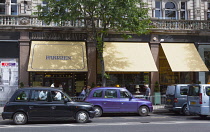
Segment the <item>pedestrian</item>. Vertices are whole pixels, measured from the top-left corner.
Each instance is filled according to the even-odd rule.
[[[63,91],[63,87],[62,84],[59,84],[59,85],[58,89]]]
[[[86,94],[86,87],[84,86],[79,96],[84,97]]]
[[[145,98],[148,100],[150,100],[151,90],[148,85],[145,85],[144,89],[145,88],[146,89],[145,94]]]
[[[86,96],[88,96],[91,90],[91,87],[89,86],[87,86],[86,91]]]

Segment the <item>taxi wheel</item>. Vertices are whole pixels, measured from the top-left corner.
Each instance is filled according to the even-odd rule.
[[[13,122],[18,125],[21,125],[26,124],[27,120],[27,117],[25,113],[21,112],[16,112],[13,117]]]
[[[85,111],[78,111],[76,114],[76,119],[75,117],[76,121],[76,122],[81,123],[85,123],[89,121],[89,114]]]
[[[139,115],[142,116],[147,116],[149,114],[149,110],[147,106],[141,106],[138,111]]]
[[[96,112],[95,116],[98,117],[102,116],[102,112],[103,113],[101,108],[98,106],[94,106],[95,112]]]

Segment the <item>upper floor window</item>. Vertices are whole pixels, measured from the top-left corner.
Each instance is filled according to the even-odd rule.
[[[0,14],[5,14],[5,0],[0,0]]]
[[[167,2],[165,5],[165,18],[172,19],[176,19],[176,8],[174,3],[172,2]]]
[[[185,2],[181,2],[181,8],[180,15],[180,19],[185,20],[187,19],[187,3]]]
[[[210,3],[208,3],[208,9],[207,16],[207,20],[210,20]]]
[[[10,6],[11,10],[11,15],[18,15],[18,7],[17,0],[11,0],[11,8]]]
[[[155,4],[155,10],[154,14],[155,18],[161,18],[162,16],[162,12],[161,8],[162,10],[161,3],[160,1],[156,1]]]

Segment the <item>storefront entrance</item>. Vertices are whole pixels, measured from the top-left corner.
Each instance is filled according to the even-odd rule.
[[[37,87],[35,86],[40,86],[51,87],[52,83],[56,89],[57,88],[62,87],[64,92],[71,96],[78,96],[78,95],[81,91],[83,86],[86,86],[86,73],[77,73],[53,72],[31,72],[30,75],[30,86]]]
[[[42,86],[45,86],[50,87],[53,83],[54,85],[54,87],[59,88],[61,88],[62,86],[63,91],[70,95],[71,95],[73,86],[71,85],[73,85],[72,80],[72,78],[44,78],[43,80],[44,84],[43,82],[44,85]]]

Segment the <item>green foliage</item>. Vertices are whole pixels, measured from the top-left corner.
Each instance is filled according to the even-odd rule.
[[[103,58],[104,38],[108,33],[113,32],[122,34],[123,38],[127,39],[133,37],[129,34],[137,34],[139,35],[149,33],[150,24],[151,22],[148,16],[148,8],[145,7],[145,3],[142,2],[142,0],[43,0],[48,3],[47,6],[37,5],[38,12],[35,13],[35,15],[38,15],[38,18],[45,21],[45,23],[49,24],[53,22],[62,27],[67,21],[72,22],[77,22],[78,19],[83,20],[86,30],[89,36],[96,45],[97,51],[98,51],[98,55],[101,61],[102,73],[102,83],[104,78],[109,78],[105,72],[103,68],[104,67]],[[96,24],[98,20],[99,25]]]
[[[160,89],[158,81],[156,81],[155,84],[154,88],[154,92],[160,92]]]
[[[150,21],[148,15],[148,8],[145,8],[145,3],[144,3],[140,0],[45,0],[48,4],[45,6],[38,5],[38,12],[34,13],[38,15],[39,19],[43,20],[47,23],[54,22],[60,25],[61,25],[66,21],[76,21],[77,19],[81,19],[90,20],[93,22],[92,20],[101,20],[101,22],[102,28],[95,30],[96,32],[101,33],[107,33],[107,31],[112,30],[125,34],[125,32],[139,34],[148,33],[148,29]],[[97,28],[96,27],[95,23],[92,23],[93,28]]]
[[[22,88],[24,87],[24,83],[22,82],[20,82],[19,87]]]
[[[94,82],[93,83],[92,81],[91,88],[97,87],[96,86]]]

